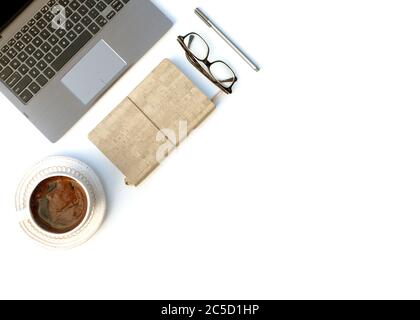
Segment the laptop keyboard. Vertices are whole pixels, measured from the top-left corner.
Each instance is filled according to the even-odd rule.
[[[38,12],[0,50],[0,79],[26,106],[48,83],[101,29],[107,25],[130,0],[51,0]],[[54,14],[53,10],[57,9],[59,4],[65,12],[66,20],[62,22],[57,20],[58,14]]]

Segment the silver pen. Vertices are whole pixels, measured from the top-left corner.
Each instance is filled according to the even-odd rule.
[[[195,8],[195,13],[205,22],[207,26],[214,30],[235,52],[249,65],[251,66],[253,70],[257,72],[261,70],[260,69],[257,64],[250,59],[245,52],[238,47],[217,25],[200,9],[198,7],[196,10]]]

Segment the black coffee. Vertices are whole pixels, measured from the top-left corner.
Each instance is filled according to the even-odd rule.
[[[65,233],[73,230],[81,224],[87,214],[88,200],[85,192],[79,183],[72,179],[67,177],[58,176],[44,180],[37,186],[32,195],[30,201],[30,205],[31,213],[36,223],[43,229],[48,232],[59,234]]]

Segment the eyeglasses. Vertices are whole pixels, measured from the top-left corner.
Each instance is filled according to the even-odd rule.
[[[185,51],[186,52],[186,56],[190,63],[195,67],[214,84],[227,94],[231,94],[234,85],[238,79],[232,69],[225,62],[218,60],[211,63],[208,59],[210,52],[208,44],[201,36],[196,33],[190,33],[183,37],[179,35],[178,41]]]

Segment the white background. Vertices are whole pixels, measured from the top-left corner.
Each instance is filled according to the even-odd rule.
[[[51,144],[33,128],[5,98],[0,97],[2,149],[0,195],[0,298],[115,298],[170,299],[420,298],[419,228],[420,224],[420,57],[420,5],[418,1],[355,0],[285,1],[155,0],[156,4],[175,21],[172,31],[111,89],[79,123],[57,144]],[[139,188],[124,187],[123,177],[87,139],[87,135],[163,58],[170,58],[211,96],[216,90],[188,64],[176,41],[176,36],[197,30],[209,41],[214,59],[221,58],[231,64],[241,78],[233,95],[222,99],[216,112]],[[69,155],[86,162],[97,171],[104,183],[109,199],[108,217],[100,232],[86,245],[70,251],[52,251],[41,247],[27,238],[17,225],[14,212],[14,194],[20,178],[35,162],[49,155]],[[198,4],[218,23],[263,67],[261,73],[255,73],[192,13]]]

